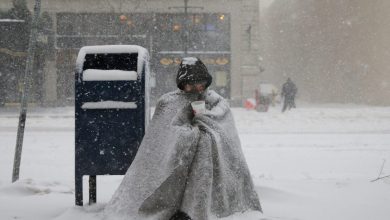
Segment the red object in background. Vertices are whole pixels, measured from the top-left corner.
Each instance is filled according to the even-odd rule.
[[[123,23],[127,20],[127,16],[124,15],[120,15],[119,18],[120,22]]]
[[[244,104],[244,108],[245,108],[248,110],[255,110],[261,112],[267,112],[269,108],[270,102],[271,102],[270,98],[266,96],[262,96],[262,95],[258,89],[256,89],[255,92],[255,98],[249,98],[245,100]]]
[[[259,104],[259,92],[256,88],[255,93],[255,98],[249,98],[245,100],[244,104],[244,108],[248,110],[252,110],[256,109]]]
[[[248,110],[252,110],[256,108],[256,100],[252,98],[249,98],[245,100],[244,104],[244,108],[246,108]]]

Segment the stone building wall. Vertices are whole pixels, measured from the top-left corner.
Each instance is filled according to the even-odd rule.
[[[231,77],[231,84],[230,98],[234,103],[241,104],[242,98],[253,97],[253,92],[260,80],[258,60],[259,54],[259,0],[201,0],[193,1],[189,0],[187,5],[192,6],[204,7],[202,9],[194,8],[187,9],[190,13],[228,13],[230,16],[230,43],[231,61],[230,65]],[[100,13],[142,13],[159,12],[170,13],[183,13],[184,9],[172,8],[179,6],[184,6],[184,0],[132,0],[128,1],[120,0],[42,0],[42,7],[41,11],[45,11],[49,13],[53,19],[54,24],[56,24],[56,14],[62,12],[85,13],[83,12]],[[45,96],[48,102],[53,102],[61,94],[56,94],[56,86],[53,82],[59,79],[55,70],[56,64],[50,61],[45,69],[47,81],[44,84],[47,95]],[[12,7],[12,1],[10,0],[9,3],[2,1],[0,7],[4,9]],[[35,0],[27,0],[29,8],[32,12]],[[56,34],[58,30],[54,30]]]

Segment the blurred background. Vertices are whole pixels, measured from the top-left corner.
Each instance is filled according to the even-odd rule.
[[[384,0],[374,0],[370,1],[360,0],[274,0],[263,12],[260,19],[261,29],[261,54],[265,70],[263,77],[274,82],[281,82],[287,77],[291,77],[296,83],[299,88],[300,98],[311,102],[362,103],[367,104],[386,105],[390,104],[390,66],[388,62],[390,58],[390,1]]]
[[[229,99],[234,106],[241,106],[244,100],[254,97],[259,85],[266,84],[280,89],[289,76],[298,88],[298,101],[312,103],[348,103],[378,105],[390,105],[390,18],[390,0],[242,0],[116,0],[43,0],[38,30],[38,36],[32,78],[32,88],[29,95],[29,103],[38,106],[72,106],[74,102],[74,73],[76,58],[81,46],[115,44],[134,44],[142,46],[149,50],[152,80],[152,104],[161,95],[176,88],[175,77],[181,58],[185,56],[196,56],[203,60],[213,77],[212,89]],[[27,55],[29,33],[35,0],[0,0],[0,106],[18,106]]]

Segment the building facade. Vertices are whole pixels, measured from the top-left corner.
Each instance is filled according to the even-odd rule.
[[[363,0],[318,1],[302,0],[274,0],[270,6],[263,20],[268,24],[262,33],[269,36],[262,41],[264,46],[263,52],[266,70],[262,76],[281,85],[290,76],[299,88],[299,99],[309,102],[357,103],[379,105],[390,105],[390,67],[389,63],[390,57],[390,1],[384,0],[367,1]]]
[[[45,60],[42,76],[42,95],[44,104],[67,103],[72,103],[74,95],[74,67],[78,51],[82,46],[114,44],[134,44],[142,46],[149,50],[151,60],[152,78],[152,99],[156,100],[161,95],[176,88],[175,79],[178,66],[182,57],[187,56],[195,56],[201,58],[205,63],[213,76],[212,88],[234,103],[240,104],[244,98],[251,97],[260,79],[259,62],[259,0],[214,0],[210,1],[202,0],[198,1],[184,0],[131,0],[127,1],[121,0],[42,0],[42,12],[48,13],[52,23],[52,32],[47,32],[49,36],[40,36],[46,42],[52,42],[54,50]],[[2,0],[0,7],[4,9],[13,7],[11,1],[5,4]],[[28,6],[32,12],[35,0],[27,0]]]

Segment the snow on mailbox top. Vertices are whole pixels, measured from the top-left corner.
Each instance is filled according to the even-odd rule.
[[[137,80],[137,72],[133,71],[112,70],[104,70],[92,69],[88,69],[84,71],[83,76],[83,81],[105,81],[109,80],[111,81],[130,80]]]
[[[133,53],[137,53],[138,55],[137,67],[138,75],[140,75],[143,67],[143,62],[148,62],[149,58],[148,51],[144,48],[140,46],[134,45],[104,45],[100,46],[86,46],[81,48],[78,55],[76,63],[76,70],[77,74],[82,72],[86,54],[110,54],[129,53],[129,54]]]

